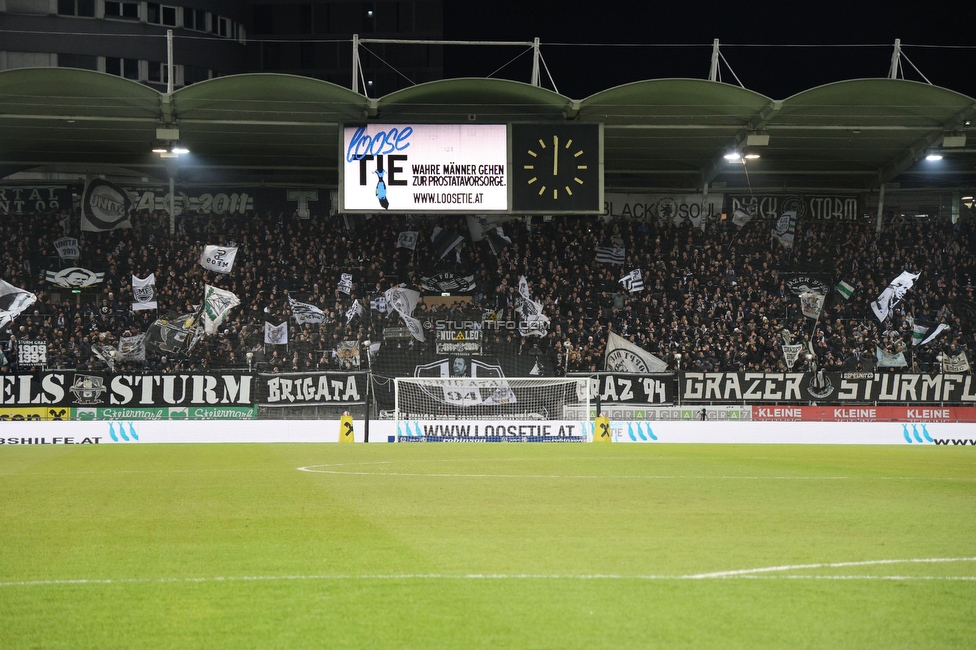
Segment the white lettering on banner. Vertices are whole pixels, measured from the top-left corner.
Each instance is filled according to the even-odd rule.
[[[0,214],[13,215],[23,214],[27,210],[32,210],[37,212],[61,209],[61,200],[55,191],[63,188],[44,186],[42,187],[20,188],[0,188]],[[25,196],[28,191],[29,195]]]
[[[168,404],[177,405],[186,403],[197,404],[225,404],[232,403],[249,405],[251,401],[251,389],[252,377],[247,375],[223,375],[219,377],[210,375],[155,375],[117,375],[112,378],[109,384],[110,391],[109,403],[113,405],[125,405],[133,401],[138,390],[140,394],[139,404],[155,404],[153,387],[162,386],[161,400]],[[181,381],[177,393],[177,380]]]
[[[873,408],[838,408],[833,410],[833,415],[835,419],[844,420],[874,420],[877,416],[877,411]]]
[[[744,205],[757,205],[757,215],[766,219],[776,219],[788,210],[797,210],[797,218],[811,218],[819,220],[834,220],[853,221],[859,219],[858,201],[857,197],[817,196],[807,196],[807,197],[784,195],[783,196],[731,197],[731,208],[729,212],[733,213]]]
[[[57,403],[64,399],[66,394],[65,387],[65,374],[50,374],[44,376],[41,381],[41,392],[33,395],[34,381],[33,375],[0,375],[0,405],[9,405],[48,404]]]
[[[798,408],[778,407],[758,407],[758,414],[759,418],[764,419],[791,420],[802,420],[802,409]]]
[[[306,402],[356,402],[361,400],[356,377],[351,375],[343,377],[320,375],[316,378],[311,376],[298,378],[292,378],[276,376],[267,380],[268,394],[267,403],[275,403],[284,402],[293,403],[297,401]]]

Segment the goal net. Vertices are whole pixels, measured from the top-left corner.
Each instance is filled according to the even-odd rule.
[[[394,412],[398,440],[469,440],[583,441],[592,431],[588,378],[456,378],[403,377],[395,379],[394,391],[395,405]]]

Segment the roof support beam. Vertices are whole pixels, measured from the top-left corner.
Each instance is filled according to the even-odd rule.
[[[959,124],[969,120],[976,114],[976,104],[972,104],[958,113],[945,123],[942,129],[932,131],[919,139],[907,150],[892,159],[878,170],[878,184],[882,185],[893,180],[897,176],[905,171],[919,159],[926,150],[940,141],[947,130],[951,130]]]

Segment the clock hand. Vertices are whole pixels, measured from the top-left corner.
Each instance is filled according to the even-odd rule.
[[[558,175],[558,136],[554,135],[553,138],[554,147],[553,164],[553,175],[556,176]]]

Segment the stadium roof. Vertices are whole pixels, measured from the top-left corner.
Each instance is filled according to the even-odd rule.
[[[107,169],[130,170],[136,175],[167,178],[167,167],[151,150],[158,126],[178,126],[181,140],[193,153],[180,159],[176,175],[182,183],[237,182],[337,186],[341,125],[368,121],[449,123],[570,120],[604,123],[607,191],[696,190],[704,186],[759,190],[843,189],[861,191],[877,189],[883,182],[900,182],[902,187],[973,188],[976,184],[976,150],[960,139],[976,114],[976,99],[940,87],[900,79],[864,79],[832,83],[778,101],[736,86],[696,79],[661,79],[629,83],[578,101],[530,84],[494,79],[453,79],[419,85],[374,100],[327,82],[289,75],[255,74],[223,77],[185,87],[168,96],[140,83],[101,73],[62,67],[0,71],[0,177],[26,170],[103,172]],[[732,150],[760,154],[758,159],[732,164],[723,157]],[[935,165],[923,159],[934,149],[945,157]]]

